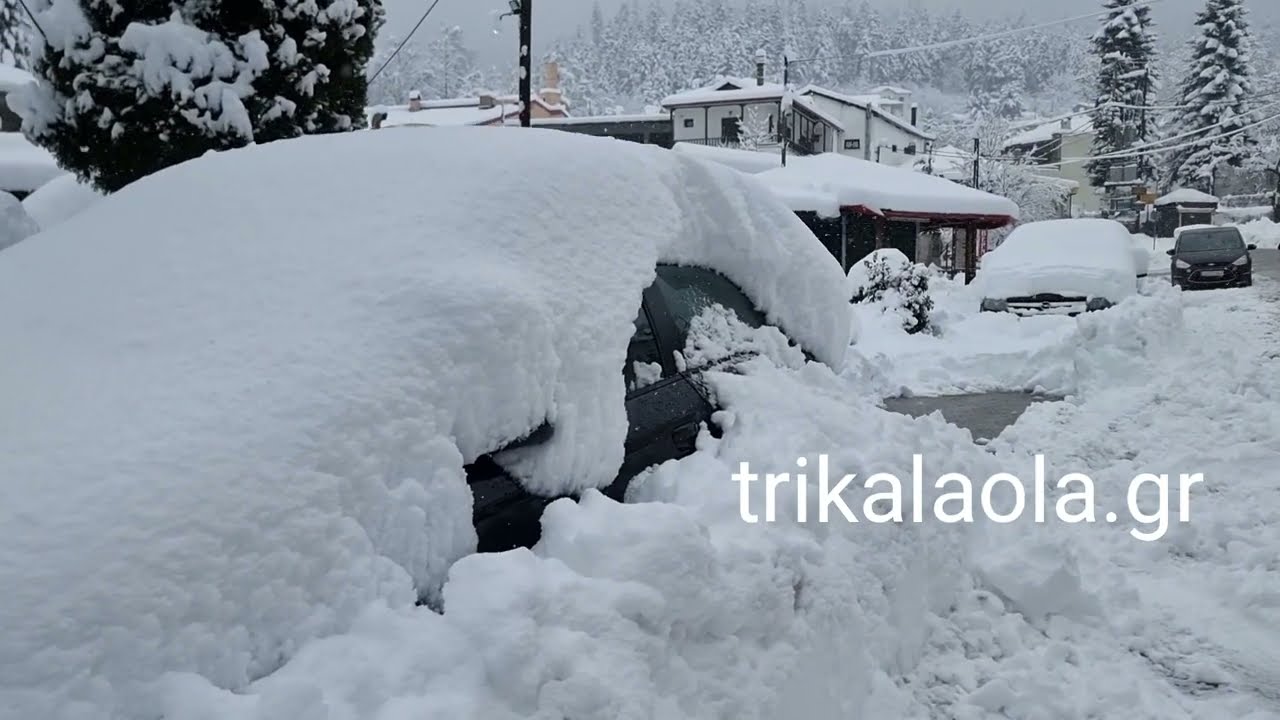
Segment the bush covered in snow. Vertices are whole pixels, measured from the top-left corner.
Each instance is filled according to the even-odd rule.
[[[36,18],[48,39],[37,37],[33,70],[45,81],[24,91],[14,101],[30,137],[55,155],[62,166],[109,192],[165,167],[200,156],[206,152],[310,134],[351,130],[360,126],[367,93],[365,71],[383,15],[380,0],[327,0],[279,3],[260,0],[188,0],[160,4],[133,0],[49,0]]]
[[[15,244],[38,232],[38,226],[26,213],[22,204],[12,194],[0,191],[0,251]]]
[[[929,294],[929,279],[927,269],[908,260],[904,254],[894,248],[874,251],[861,262],[854,265],[849,274],[852,302],[883,304],[885,312],[892,312],[901,316],[903,329],[912,335],[928,329],[934,303]]]

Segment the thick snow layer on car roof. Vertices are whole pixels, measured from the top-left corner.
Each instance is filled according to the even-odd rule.
[[[1101,219],[1065,219],[1030,223],[1017,227],[1000,246],[983,256],[975,281],[984,297],[995,298],[1021,297],[1044,293],[1104,298],[1116,302],[1137,293],[1137,274],[1147,271],[1144,264],[1140,271],[1136,259],[1138,254],[1129,232],[1118,222]]]
[[[829,215],[836,215],[841,207],[859,206],[878,212],[917,213],[923,215],[971,215],[1009,218],[1014,221],[1020,216],[1017,204],[1006,198],[964,186],[941,177],[833,153],[789,158],[787,165],[758,174],[759,179],[778,195],[795,211],[809,211]]]
[[[549,130],[442,128],[314,136],[206,156],[139,181],[39,236],[0,253],[0,335],[5,338],[5,371],[0,378],[0,584],[0,695],[22,688],[27,717],[56,716],[46,702],[113,702],[164,670],[193,670],[230,689],[268,672],[307,639],[342,631],[368,602],[412,603],[417,589],[438,587],[450,563],[475,547],[463,462],[551,420],[556,436],[521,465],[529,486],[550,492],[608,485],[621,461],[626,427],[622,366],[641,296],[661,260],[719,269],[819,359],[840,368],[851,336],[846,280],[837,263],[793,214],[742,174],[652,147]]]

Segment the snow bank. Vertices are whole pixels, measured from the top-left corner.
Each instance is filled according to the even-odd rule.
[[[963,186],[944,178],[833,153],[790,158],[785,167],[778,167],[759,174],[760,180],[786,201],[793,211],[811,211],[835,216],[842,207],[860,206],[875,212],[978,215],[1019,219],[1019,209],[1014,202],[1002,197]]]
[[[39,231],[38,226],[23,208],[22,204],[13,196],[0,190],[0,251],[14,245]]]
[[[549,420],[556,436],[524,457],[518,469],[529,487],[551,492],[607,485],[620,463],[626,429],[621,368],[641,295],[661,261],[711,266],[739,284],[766,313],[821,360],[840,368],[851,337],[846,278],[835,261],[796,217],[743,175],[652,147],[557,132],[446,128],[429,131],[315,136],[212,154],[143,179],[0,257],[0,334],[6,341],[0,424],[0,567],[0,697],[26,717],[53,717],[82,701],[91,716],[157,716],[150,682],[167,670],[196,673],[217,687],[240,689],[275,670],[312,639],[345,631],[375,602],[402,614],[419,592],[431,596],[453,561],[475,547],[462,463]],[[446,605],[505,603],[532,610],[535,596],[468,591]],[[491,559],[457,570],[462,583],[496,563],[518,591],[513,560]],[[426,634],[415,646],[467,668],[466,659],[437,646],[449,638]],[[285,687],[271,703],[303,702],[312,690]],[[606,597],[588,591],[576,602],[585,619]],[[552,576],[533,575],[526,586],[552,590]],[[548,644],[512,634],[509,642],[549,650]],[[511,692],[527,693],[531,677],[510,680]],[[556,182],[527,184],[552,166]],[[622,611],[644,600],[615,594]],[[475,172],[482,164],[505,168],[499,174]]]
[[[1258,248],[1273,249],[1280,248],[1280,225],[1266,217],[1237,226],[1245,240],[1246,244],[1255,244]]]
[[[1114,307],[1099,313],[1085,313],[1079,317],[1079,341],[1076,354],[1076,372],[1078,384],[1085,387],[1093,386],[1114,387],[1126,385],[1142,385],[1148,382],[1151,365],[1166,355],[1176,351],[1183,336],[1181,294],[1166,283],[1159,283],[1151,295],[1135,295]]]
[[[27,213],[41,228],[46,230],[76,215],[101,199],[103,195],[93,187],[82,182],[72,174],[65,174],[50,181],[25,198],[22,203]]]
[[[32,144],[21,133],[0,133],[0,191],[25,193],[31,192],[65,172],[58,166],[53,156],[43,149]]]
[[[1136,294],[1139,269],[1135,262],[1134,241],[1124,226],[1111,220],[1089,219],[1039,221],[1019,226],[995,249],[984,255],[975,282],[984,298],[1022,297],[1043,293],[1105,298],[1117,302]]]

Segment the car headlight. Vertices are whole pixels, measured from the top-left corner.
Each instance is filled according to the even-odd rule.
[[[1108,299],[1101,297],[1088,298],[1086,305],[1086,311],[1097,311],[1106,309],[1112,306],[1112,304]]]
[[[993,298],[984,298],[981,303],[981,310],[988,312],[1004,312],[1008,310],[1008,304],[1006,300]]]
[[[1188,269],[1191,267],[1190,264],[1180,259],[1175,260],[1175,267],[1182,269]]]
[[[1232,262],[1232,266],[1243,266],[1249,263],[1249,255],[1244,255]]]

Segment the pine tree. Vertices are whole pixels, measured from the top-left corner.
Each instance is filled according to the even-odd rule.
[[[1156,54],[1154,34],[1149,5],[1135,5],[1139,0],[1105,0],[1103,5],[1109,14],[1091,41],[1092,51],[1099,61],[1095,100],[1098,109],[1094,116],[1093,156],[1105,156],[1155,139],[1154,115],[1146,111],[1127,106],[1147,106],[1158,90],[1158,78],[1155,68]],[[1120,159],[1099,159],[1088,163],[1087,170],[1094,185],[1100,187],[1109,179],[1111,166],[1118,163],[1133,162]],[[1150,161],[1143,158],[1138,160],[1140,178],[1151,178],[1154,174]]]
[[[1190,66],[1180,88],[1180,108],[1174,118],[1175,136],[1193,133],[1177,144],[1195,144],[1172,152],[1167,159],[1166,185],[1194,187],[1215,193],[1215,177],[1222,167],[1239,168],[1257,144],[1248,127],[1254,120],[1248,103],[1252,93],[1251,44],[1245,10],[1240,0],[1208,0],[1204,9],[1197,15],[1196,34],[1189,43],[1191,54]]]
[[[212,151],[310,134],[348,131],[362,126],[367,94],[366,68],[383,14],[380,0],[189,0],[164,4],[143,0],[79,0],[79,12],[67,12],[67,2],[38,16],[50,39],[33,70],[45,80],[18,100],[33,140],[53,153],[61,165],[102,190],[112,192],[144,176]],[[72,21],[79,33],[60,25]]]
[[[25,69],[29,67],[30,41],[30,31],[29,20],[24,9],[18,4],[17,0],[0,0],[0,65],[7,65]]]

